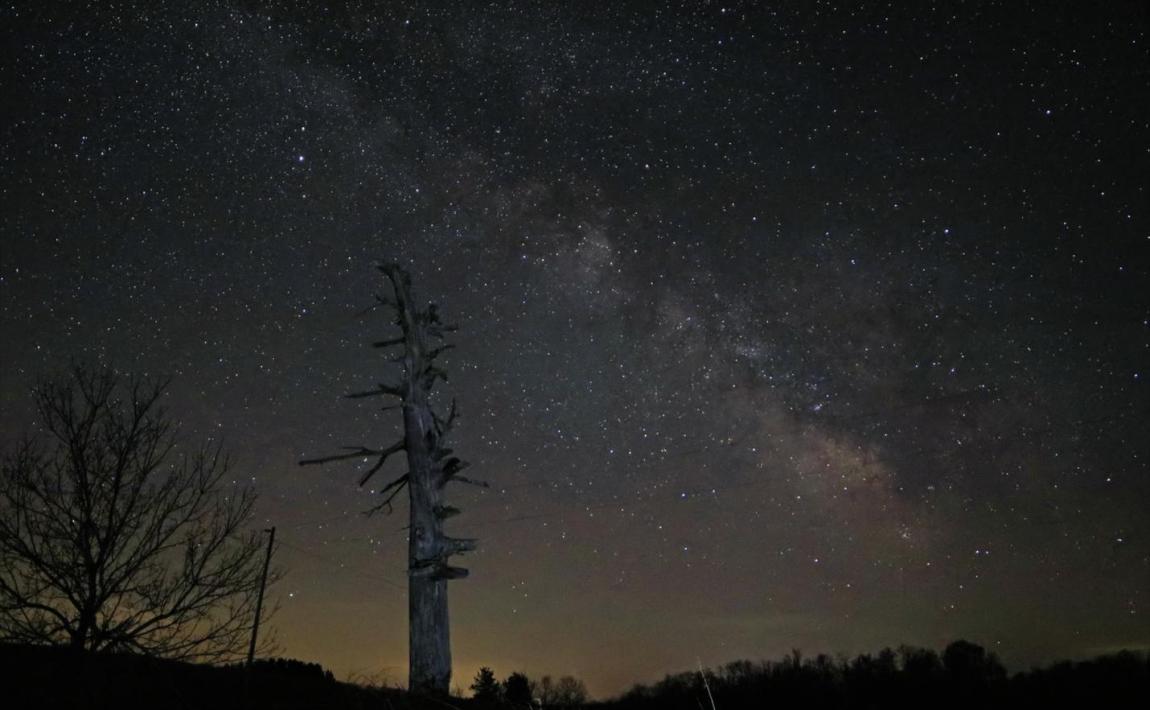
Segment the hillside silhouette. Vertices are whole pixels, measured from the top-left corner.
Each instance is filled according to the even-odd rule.
[[[0,706],[11,708],[48,708],[134,710],[170,707],[194,710],[205,709],[234,710],[249,709],[303,710],[315,708],[421,710],[443,710],[443,706],[396,689],[362,686],[338,681],[318,664],[286,659],[259,660],[249,668],[238,665],[224,666],[201,665],[122,653],[80,652],[61,647],[0,644],[0,677],[5,678],[0,695]]]
[[[1078,662],[1069,661],[1010,675],[994,655],[975,644],[958,640],[942,651],[905,646],[847,659],[821,655],[805,658],[799,650],[778,661],[734,661],[721,667],[672,674],[652,685],[638,685],[614,700],[578,703],[585,695],[554,692],[566,679],[551,687],[548,677],[537,681],[515,671],[500,684],[488,668],[476,682],[476,698],[430,698],[394,688],[370,687],[338,681],[318,664],[288,659],[261,660],[249,667],[200,665],[127,654],[81,652],[59,647],[0,644],[0,666],[4,680],[0,701],[6,707],[130,710],[149,708],[284,710],[328,708],[406,710],[516,710],[587,707],[602,710],[732,710],[768,707],[838,710],[880,708],[1110,708],[1143,707],[1150,703],[1150,654],[1127,651]]]
[[[723,710],[778,707],[836,710],[907,708],[1110,708],[1146,706],[1150,699],[1150,656],[1128,651],[1080,662],[1061,662],[1045,668],[1009,675],[995,655],[968,641],[953,641],[941,654],[929,649],[905,646],[847,659],[820,655],[807,659],[797,650],[780,661],[735,661],[714,670],[684,672],[668,676],[654,685],[638,685],[618,699],[601,705],[612,710],[694,710],[713,707]]]

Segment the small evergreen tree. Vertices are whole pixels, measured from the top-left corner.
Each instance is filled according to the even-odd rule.
[[[501,689],[493,671],[488,667],[481,667],[477,673],[473,682],[469,688],[473,691],[473,698],[478,701],[486,703],[497,703],[501,698]]]

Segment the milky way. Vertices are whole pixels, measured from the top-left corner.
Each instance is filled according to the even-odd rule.
[[[748,4],[508,3],[460,9],[453,3],[153,3],[68,9],[61,2],[3,8],[0,301],[3,440],[34,428],[27,389],[34,379],[78,359],[174,380],[168,402],[188,438],[223,440],[238,482],[254,483],[261,497],[255,527],[278,526],[280,653],[325,664],[341,676],[406,677],[405,513],[364,518],[379,495],[355,487],[357,467],[298,468],[297,460],[345,445],[386,445],[400,425],[394,413],[339,397],[385,378],[391,370],[369,343],[391,332],[381,314],[358,315],[384,285],[372,264],[395,259],[412,271],[416,292],[460,325],[442,393],[461,402],[455,448],[492,487],[453,489],[452,533],[480,537],[469,579],[451,584],[456,683],[465,687],[477,667],[582,676],[600,697],[670,671],[790,651],[857,653],[902,643],[937,646],[964,636],[995,650],[1012,666],[1150,644],[1150,522],[1148,210],[1150,65],[1145,5],[1115,1],[1079,14],[1040,3],[932,3],[838,9],[816,2],[771,9]]]

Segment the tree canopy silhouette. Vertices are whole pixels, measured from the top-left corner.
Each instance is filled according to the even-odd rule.
[[[61,645],[88,650],[120,650],[185,660],[224,660],[241,656],[251,626],[261,573],[261,543],[255,535],[242,533],[255,499],[253,490],[227,483],[228,463],[218,446],[181,447],[173,421],[160,403],[168,383],[124,379],[111,370],[73,367],[66,378],[40,381],[33,390],[39,436],[28,435],[3,457],[0,480],[0,637],[7,641]]]
[[[528,677],[522,672],[514,672],[505,679],[502,685],[504,701],[511,707],[516,708],[533,707],[534,701],[532,683]]]
[[[933,649],[905,646],[855,657],[819,655],[805,659],[797,650],[780,660],[755,662],[742,660],[711,670],[692,670],[670,675],[652,685],[637,685],[618,699],[596,704],[600,710],[694,710],[710,706],[710,694],[720,710],[741,710],[745,708],[784,707],[835,710],[939,708],[945,710],[1015,710],[1019,708],[1107,708],[1146,707],[1150,698],[1150,655],[1126,651],[1081,662],[1061,662],[1049,667],[1009,675],[995,654],[972,642],[958,639],[947,646],[941,655]]]
[[[473,698],[480,703],[497,703],[501,698],[501,688],[491,668],[485,666],[479,669],[470,688],[473,692]]]

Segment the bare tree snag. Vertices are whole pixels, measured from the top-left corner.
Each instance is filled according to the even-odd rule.
[[[468,570],[447,564],[449,556],[476,550],[476,540],[447,537],[442,522],[460,511],[444,502],[444,485],[453,481],[487,486],[483,483],[457,475],[467,465],[443,445],[458,415],[454,400],[445,416],[438,415],[430,404],[431,390],[438,379],[446,380],[446,373],[433,363],[451,344],[428,345],[433,339],[440,340],[457,328],[440,322],[437,306],[430,304],[424,311],[413,305],[409,274],[396,264],[384,264],[377,267],[390,283],[393,298],[376,294],[377,305],[392,308],[401,335],[372,342],[374,348],[396,348],[389,361],[402,364],[402,380],[395,384],[379,383],[375,389],[349,394],[349,399],[391,395],[401,401],[404,430],[403,439],[385,448],[350,446],[342,453],[299,461],[301,465],[320,464],[356,458],[376,458],[374,464],[360,477],[361,486],[382,468],[389,456],[405,450],[409,471],[380,489],[387,498],[370,511],[390,510],[392,500],[406,487],[409,493],[409,688],[414,691],[448,694],[451,676],[451,659],[446,580],[467,577]]]

